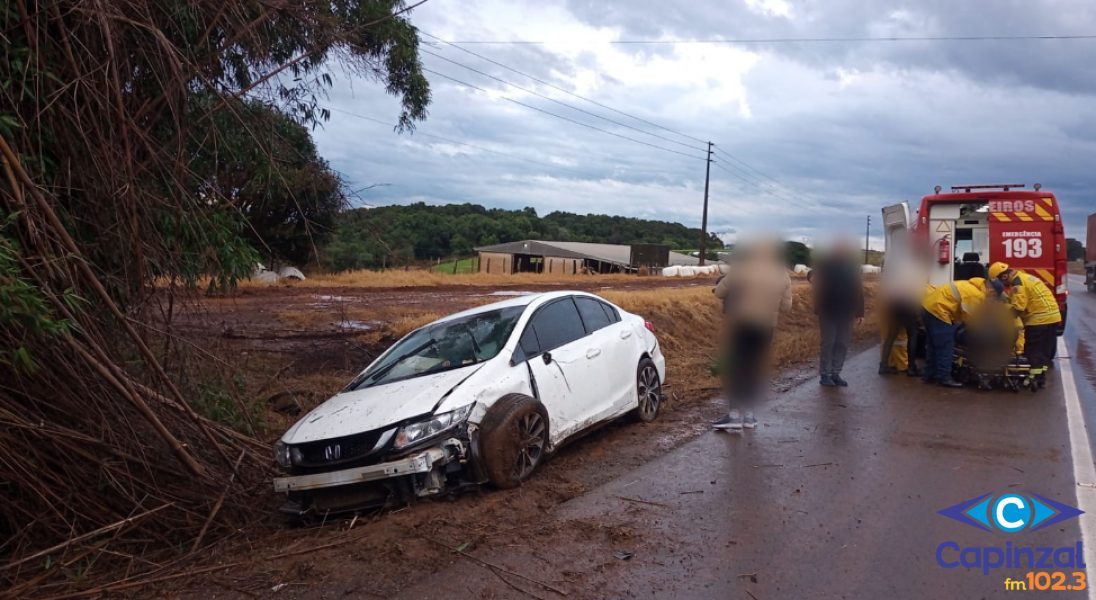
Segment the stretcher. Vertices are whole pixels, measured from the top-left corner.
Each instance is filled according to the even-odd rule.
[[[1045,367],[1037,368],[1031,366],[1026,357],[1016,353],[1004,364],[997,363],[989,364],[973,361],[966,348],[956,345],[953,367],[953,378],[962,383],[975,386],[981,390],[1003,389],[1018,392],[1025,389],[1033,393],[1045,385]]]
[[[959,328],[957,333],[952,373],[955,380],[982,390],[1003,389],[1015,392],[1027,390],[1033,393],[1045,385],[1045,367],[1033,367],[1022,352],[1023,346],[1019,339],[1022,334],[1022,326],[1018,327],[1013,316],[1003,306],[996,303],[988,303],[976,316]]]

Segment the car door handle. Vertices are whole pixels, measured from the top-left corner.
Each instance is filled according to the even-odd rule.
[[[627,330],[623,330],[620,334],[620,338],[623,339],[627,339],[632,336],[632,332]]]
[[[587,350],[586,355],[587,359],[591,359],[595,358],[601,354],[601,350],[598,348],[592,348]]]

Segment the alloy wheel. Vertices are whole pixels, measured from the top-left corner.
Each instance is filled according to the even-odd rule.
[[[657,414],[661,397],[661,385],[657,371],[653,365],[647,364],[642,367],[639,374],[637,382],[639,401],[639,414],[642,419],[648,421],[653,419]]]
[[[523,480],[531,474],[539,463],[542,457],[546,440],[546,430],[544,421],[539,414],[532,412],[522,417],[518,422],[519,450],[515,466],[515,474],[518,481]]]

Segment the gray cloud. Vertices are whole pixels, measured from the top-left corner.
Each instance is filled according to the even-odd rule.
[[[1096,41],[961,42],[874,44],[793,44],[731,49],[597,45],[581,40],[604,31],[627,38],[788,37],[1096,32],[1096,14],[1088,2],[920,2],[913,8],[897,2],[811,1],[791,4],[791,18],[772,16],[741,2],[670,3],[635,0],[628,2],[506,3],[482,0],[456,6],[427,4],[412,17],[423,30],[450,39],[575,39],[574,46],[469,46],[471,50],[624,111],[715,143],[763,173],[765,177],[717,153],[719,163],[752,183],[713,168],[711,223],[715,232],[776,223],[797,238],[836,228],[862,236],[864,215],[878,216],[881,205],[919,198],[937,184],[1010,181],[1041,182],[1062,198],[1069,235],[1083,234],[1083,215],[1095,210],[1091,158],[1096,147],[1096,73],[1090,67]],[[415,134],[395,135],[391,128],[340,113],[315,134],[322,154],[357,187],[384,181],[393,185],[363,192],[365,202],[477,202],[493,206],[635,215],[699,224],[704,162],[652,149],[543,115],[500,99],[504,96],[657,145],[685,149],[527,95],[428,55],[427,67],[492,91],[488,95],[431,75],[435,98],[428,119]],[[330,107],[393,123],[399,106],[373,84],[342,78],[330,93]],[[431,45],[428,49],[493,75],[645,130],[651,127],[562,94],[450,47]],[[458,140],[493,152],[442,142],[430,134]],[[653,130],[691,145],[693,141]]]

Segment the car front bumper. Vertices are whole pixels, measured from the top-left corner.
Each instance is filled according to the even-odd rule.
[[[444,465],[459,456],[460,442],[450,439],[447,443],[418,452],[397,460],[371,465],[321,473],[273,478],[273,485],[275,492],[284,493],[314,490],[362,483],[417,474],[428,474],[436,467]]]

